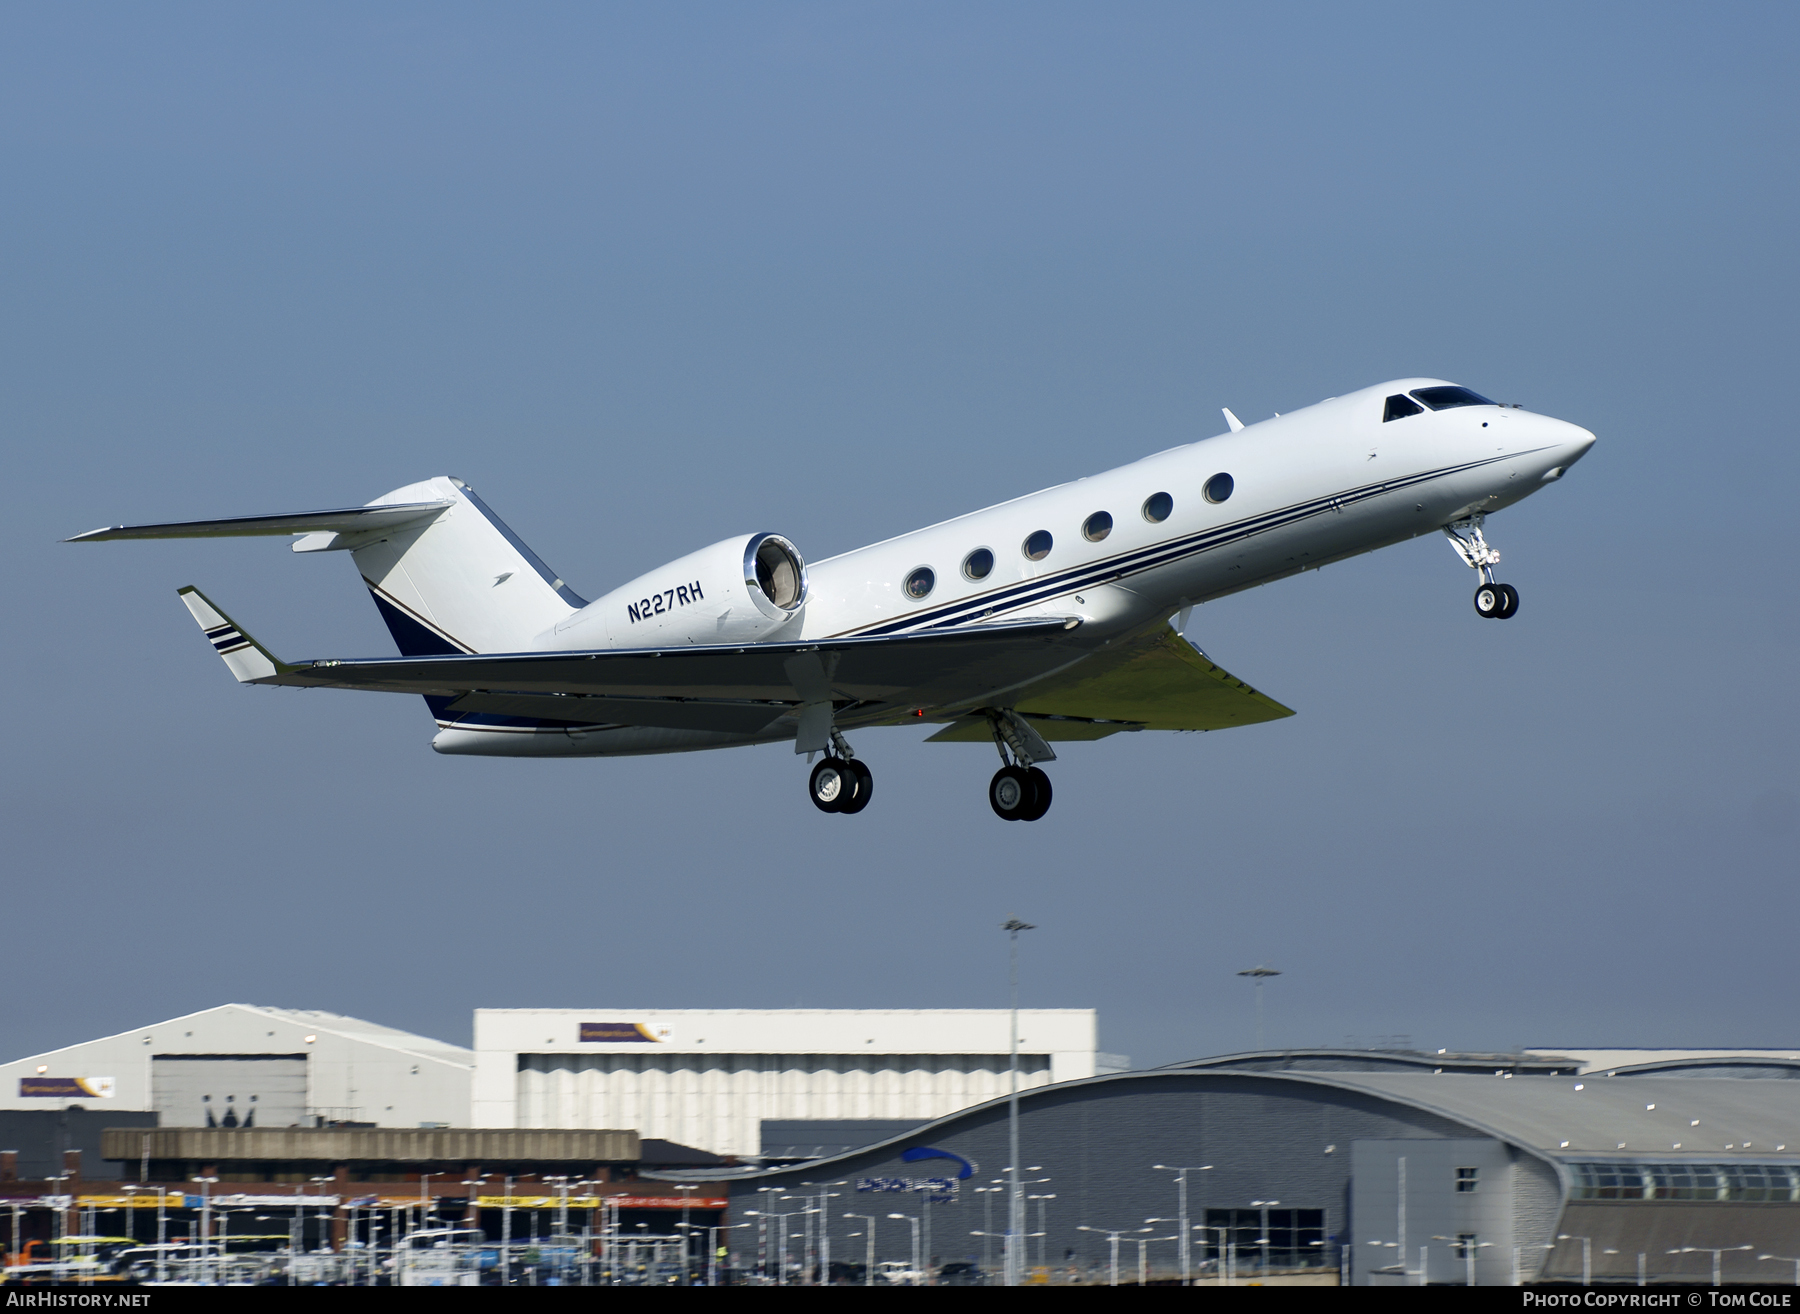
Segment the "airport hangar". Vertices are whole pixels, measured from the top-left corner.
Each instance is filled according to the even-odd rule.
[[[1098,1077],[1027,1091],[1020,1098],[1021,1141],[1028,1201],[1029,1263],[1090,1269],[1108,1259],[1107,1229],[1124,1231],[1126,1271],[1135,1269],[1134,1237],[1173,1238],[1178,1207],[1175,1167],[1186,1167],[1195,1264],[1232,1243],[1240,1269],[1263,1259],[1258,1237],[1270,1238],[1270,1267],[1338,1267],[1353,1285],[1462,1284],[1472,1248],[1477,1286],[1556,1280],[1615,1282],[1658,1281],[1710,1281],[1712,1255],[1682,1248],[1721,1248],[1726,1281],[1780,1281],[1788,1270],[1757,1255],[1800,1255],[1800,1087],[1788,1081],[1655,1074],[1519,1075],[1508,1068],[1435,1071],[1424,1054],[1384,1071],[1306,1070],[1314,1062],[1349,1066],[1355,1056],[1312,1052],[1281,1070],[1176,1067]],[[826,1215],[833,1257],[862,1260],[864,1240],[848,1236],[876,1218],[878,1259],[908,1253],[911,1223],[886,1218],[900,1212],[933,1229],[930,1250],[938,1263],[989,1257],[980,1233],[1004,1230],[1003,1170],[1007,1162],[1008,1101],[1002,1097],[861,1149],[773,1171],[709,1170],[661,1174],[673,1181],[708,1181],[729,1191],[733,1222],[749,1221],[745,1211],[807,1207],[801,1197],[828,1192]],[[734,1265],[758,1262],[758,1228],[731,1231]],[[1178,1266],[1174,1240],[1152,1241],[1151,1266],[1165,1274]],[[1779,1060],[1768,1060],[1762,1076],[1792,1076]]]

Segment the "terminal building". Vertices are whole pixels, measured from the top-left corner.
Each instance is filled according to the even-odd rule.
[[[921,1123],[993,1099],[1008,1090],[1011,1016],[1007,1010],[695,1010],[495,1009],[476,1011],[472,1123],[495,1128],[636,1128],[641,1134],[740,1159],[763,1156],[765,1123],[781,1140],[770,1147],[782,1158],[809,1138],[795,1123],[830,1123],[819,1143],[869,1143],[901,1125]],[[1080,1080],[1128,1062],[1098,1053],[1095,1010],[1021,1010],[1018,1064],[1022,1089]]]
[[[1192,1267],[1335,1269],[1351,1285],[1506,1284],[1546,1281],[1708,1282],[1715,1248],[1722,1251],[1725,1281],[1791,1280],[1793,1270],[1756,1257],[1794,1254],[1800,1231],[1800,1087],[1788,1081],[1661,1075],[1547,1075],[1389,1067],[1374,1071],[1179,1067],[1090,1078],[1031,1090],[1020,1099],[1021,1143],[1030,1199],[1028,1263],[1090,1272],[1109,1261],[1109,1231],[1123,1235],[1129,1272],[1136,1273],[1134,1239],[1143,1238],[1155,1271],[1177,1270],[1184,1221]],[[841,1197],[822,1215],[836,1234],[832,1254],[862,1253],[848,1232],[874,1226],[882,1258],[904,1255],[913,1225],[929,1229],[935,1262],[996,1263],[990,1244],[1008,1152],[1008,1101],[999,1098],[874,1145],[783,1169],[669,1175],[728,1188],[735,1219],[767,1198],[833,1189]],[[738,1262],[751,1265],[766,1242],[747,1228],[730,1233]],[[1182,1219],[1177,1167],[1187,1169],[1187,1216]]]

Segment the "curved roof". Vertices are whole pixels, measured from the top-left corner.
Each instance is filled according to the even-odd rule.
[[[1723,1057],[1700,1057],[1665,1060],[1609,1069],[1607,1076],[1636,1076],[1648,1074],[1665,1074],[1670,1076],[1699,1077],[1785,1079],[1800,1079],[1800,1060],[1727,1056]]]
[[[1165,1068],[1053,1084],[1019,1092],[1022,1107],[1074,1089],[1204,1076],[1212,1081],[1273,1082],[1374,1096],[1460,1124],[1550,1162],[1595,1158],[1800,1161],[1800,1087],[1781,1082],[1638,1076],[1623,1080],[1600,1077],[1474,1075],[1463,1073],[1300,1072]],[[747,1178],[797,1171],[831,1171],[829,1165],[910,1143],[924,1143],[965,1119],[981,1117],[1008,1104],[1005,1097],[975,1105],[893,1137],[798,1166],[659,1176],[680,1180]]]
[[[1310,1048],[1251,1051],[1178,1061],[1160,1066],[1164,1069],[1207,1070],[1226,1068],[1266,1071],[1304,1071],[1337,1072],[1383,1071],[1469,1072],[1491,1074],[1504,1072],[1553,1075],[1580,1071],[1577,1061],[1553,1055],[1505,1053],[1428,1053],[1412,1050],[1378,1050],[1343,1048]]]

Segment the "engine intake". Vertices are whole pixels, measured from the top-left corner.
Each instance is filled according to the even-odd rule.
[[[726,644],[767,640],[798,626],[808,597],[807,565],[797,548],[780,534],[764,533],[728,539],[664,565],[605,595],[556,626],[553,645],[560,648],[655,647],[672,644]]]

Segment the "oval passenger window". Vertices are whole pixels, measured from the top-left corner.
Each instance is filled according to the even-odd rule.
[[[1142,512],[1145,519],[1152,523],[1160,523],[1168,518],[1172,512],[1173,502],[1171,495],[1166,492],[1160,492],[1147,499],[1143,505]]]
[[[1053,537],[1048,531],[1041,530],[1033,533],[1023,544],[1022,551],[1029,560],[1037,561],[1046,558],[1053,547]]]
[[[962,565],[963,572],[967,578],[978,581],[984,579],[991,573],[994,563],[993,553],[985,548],[980,548],[969,554]]]
[[[1234,479],[1229,473],[1218,473],[1211,477],[1204,486],[1204,494],[1209,503],[1222,503],[1229,499],[1234,490]]]
[[[1102,511],[1095,513],[1084,522],[1082,534],[1088,541],[1097,542],[1104,540],[1111,532],[1113,525],[1113,519],[1109,513]]]
[[[926,598],[932,591],[935,584],[935,573],[928,567],[920,567],[907,576],[904,587],[908,597],[916,600]]]

